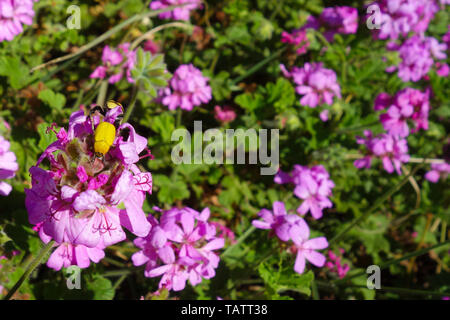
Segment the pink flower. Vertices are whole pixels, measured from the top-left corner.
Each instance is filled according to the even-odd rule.
[[[165,12],[159,14],[159,18],[163,19],[167,19],[182,20],[188,21],[190,17],[190,11],[197,9],[202,7],[201,0],[153,0],[150,4],[150,8],[153,10],[158,10],[163,9],[170,6],[185,4],[184,6],[177,8],[171,11]]]
[[[410,88],[405,88],[397,93],[392,99],[385,98],[391,103],[386,112],[380,116],[380,120],[385,130],[391,135],[401,137],[405,137],[409,135],[409,129],[407,121],[409,120],[414,123],[414,127],[411,132],[415,132],[421,129],[428,130],[428,113],[430,108],[429,101],[429,91],[424,92],[424,93],[418,90]]]
[[[438,182],[439,179],[445,180],[450,173],[450,164],[446,163],[431,163],[431,169],[433,169],[425,174],[425,178],[429,181],[434,183]]]
[[[0,42],[5,41],[3,40],[9,41],[13,40],[14,37],[19,34],[23,32],[23,25],[32,25],[32,20],[35,14],[33,8],[33,0],[0,0]]]
[[[9,179],[14,177],[15,173],[18,169],[18,165],[17,163],[15,154],[10,150],[10,142],[5,139],[0,135],[0,179]],[[0,195],[5,196],[9,195],[12,189],[11,185],[3,181],[0,181]]]
[[[353,34],[357,32],[358,24],[358,16],[357,9],[352,7],[344,6],[336,6],[334,7],[329,7],[324,9],[318,18],[311,16],[308,19],[307,23],[303,28],[311,28],[315,29],[324,28],[324,35],[326,39],[330,42],[334,40],[334,36],[336,33],[343,34]]]
[[[233,108],[232,108],[228,106],[224,106],[223,108],[219,106],[215,106],[214,111],[214,115],[216,120],[221,122],[224,123],[228,123],[233,121],[236,117],[236,113]]]
[[[25,190],[26,195],[25,204],[29,214],[29,222],[34,225],[42,225],[42,231],[49,238],[61,245],[59,250],[70,258],[73,251],[81,252],[79,258],[86,262],[85,248],[103,248],[126,239],[126,235],[123,229],[125,227],[137,236],[146,236],[151,228],[142,209],[146,191],[151,192],[152,183],[150,173],[142,173],[135,163],[139,160],[139,155],[146,147],[146,139],[136,134],[133,127],[126,123],[119,127],[113,144],[102,160],[95,156],[93,148],[93,135],[92,126],[97,126],[101,119],[97,116],[93,117],[93,125],[90,117],[85,116],[83,111],[77,111],[70,116],[68,133],[62,128],[57,134],[57,140],[48,147],[39,159],[36,165],[30,168],[33,188]],[[108,111],[103,120],[113,123],[122,112],[122,108],[118,107]],[[39,165],[46,158],[49,162],[49,170],[40,169]]]
[[[99,66],[94,70],[90,76],[90,78],[96,78],[103,79],[109,77],[108,82],[112,84],[120,81],[125,74],[128,82],[135,83],[131,76],[131,70],[133,69],[136,62],[136,50],[130,50],[130,43],[124,43],[119,45],[117,50],[112,50],[109,46],[105,46],[103,52],[102,57],[102,61],[104,65]]]
[[[341,97],[340,88],[334,71],[329,69],[323,68],[323,63],[305,63],[305,65],[301,68],[294,67],[290,74],[288,73],[282,65],[281,67],[285,74],[286,75],[293,78],[294,83],[297,84],[296,91],[299,94],[303,95],[300,101],[300,105],[305,105],[314,108],[319,105],[325,104],[332,105],[334,96]]]
[[[292,239],[295,245],[295,249],[297,253],[294,269],[297,273],[302,274],[304,271],[307,260],[315,266],[318,267],[323,267],[326,261],[326,257],[322,254],[316,251],[317,250],[324,249],[328,247],[328,243],[326,237],[320,237],[309,239],[309,228],[306,233],[301,237],[297,237]]]
[[[160,44],[152,40],[147,40],[144,44],[143,48],[144,50],[150,52],[151,54],[155,54],[161,52]]]
[[[300,55],[305,54],[310,44],[307,37],[306,31],[304,29],[300,29],[298,30],[294,30],[290,33],[283,31],[281,35],[281,42],[286,43],[292,45],[295,49],[297,54]]]
[[[199,69],[195,68],[192,64],[185,64],[178,67],[169,83],[169,87],[162,90],[161,93],[161,100],[164,105],[168,106],[169,110],[174,110],[178,108],[191,111],[193,107],[198,106],[203,103],[208,103],[212,98],[212,93],[211,88],[208,83],[208,78],[204,77]]]
[[[334,253],[330,250],[328,252],[328,256],[329,258],[327,264],[326,262],[326,267],[332,272],[337,273],[338,277],[341,279],[345,277],[350,268],[348,264],[341,265],[341,256],[339,256]],[[341,249],[340,250],[340,254],[343,254],[345,250]]]
[[[159,222],[149,214],[148,220],[153,226],[149,234],[145,237],[137,238],[133,243],[142,250],[133,255],[132,259],[135,266],[146,265],[144,273],[146,277],[153,277],[162,276],[158,287],[170,290],[179,291],[184,289],[187,279],[194,286],[198,284],[204,279],[209,279],[215,276],[215,270],[218,266],[220,259],[215,250],[221,249],[224,245],[224,239],[216,236],[216,227],[208,221],[211,212],[207,208],[199,212],[187,207],[182,209],[175,208],[163,212]]]

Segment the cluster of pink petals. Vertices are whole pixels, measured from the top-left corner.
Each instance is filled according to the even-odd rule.
[[[302,28],[310,28],[318,30],[322,27],[324,30],[324,36],[328,41],[333,42],[335,34],[353,34],[357,32],[358,26],[358,13],[356,8],[345,6],[337,6],[333,7],[329,7],[324,9],[318,18],[312,16],[308,17],[307,24]]]
[[[297,30],[294,30],[290,33],[283,31],[281,35],[281,42],[286,43],[292,45],[295,49],[297,54],[300,55],[305,54],[310,44],[305,29],[301,29]]]
[[[300,99],[300,104],[314,108],[319,105],[325,104],[332,105],[334,96],[341,98],[340,87],[337,81],[336,73],[333,70],[324,68],[322,63],[305,63],[302,68],[294,67],[291,73],[287,71],[284,65],[279,65],[285,77],[292,78],[295,84],[297,85],[296,90],[297,93],[304,96]]]
[[[214,109],[214,116],[217,121],[224,123],[228,123],[234,121],[236,117],[236,113],[233,108],[232,108],[228,106],[221,107],[217,105]]]
[[[450,47],[450,24],[448,27],[448,31],[443,37],[442,39],[447,45],[448,50]]]
[[[360,168],[371,168],[371,163],[373,158],[381,158],[384,168],[387,172],[392,173],[395,171],[400,175],[402,174],[401,169],[402,163],[407,163],[410,157],[408,154],[408,145],[406,139],[401,138],[386,134],[381,134],[374,137],[370,130],[364,130],[364,137],[357,136],[357,144],[365,145],[366,149],[364,157],[356,160],[354,162],[355,167]]]
[[[14,37],[19,34],[23,32],[23,25],[32,25],[32,20],[35,14],[33,8],[33,3],[37,0],[0,0],[0,42],[5,41],[3,40],[9,41],[13,40]]]
[[[435,183],[439,181],[439,179],[445,180],[448,176],[450,173],[450,164],[446,163],[431,163],[431,169],[433,169],[425,174],[425,178],[429,181]]]
[[[0,136],[0,179],[9,179],[14,177],[15,173],[18,169],[18,165],[15,154],[10,150],[10,142],[5,139],[4,137]],[[0,181],[0,195],[7,196],[12,191],[12,187],[7,183],[3,181]]]
[[[328,254],[329,260],[327,261],[326,266],[331,272],[337,273],[338,277],[341,279],[345,277],[350,268],[348,264],[346,264],[342,265],[341,260],[341,256],[336,255],[335,253],[330,250],[329,249]],[[341,255],[345,252],[343,248],[339,249]]]
[[[394,40],[400,37],[405,37],[411,32],[418,34],[424,33],[428,28],[430,22],[439,8],[438,4],[433,0],[380,0],[373,3],[377,5],[380,9],[380,14],[375,19],[376,23],[380,23],[380,29],[374,29],[375,36],[380,39],[389,39]]]
[[[380,115],[380,120],[384,128],[388,134],[399,137],[407,137],[410,132],[408,124],[408,120],[412,122],[414,126],[411,132],[417,132],[419,129],[428,130],[428,115],[430,107],[429,97],[430,93],[429,90],[422,92],[420,90],[409,88],[405,88],[392,97],[386,93],[382,93],[378,95],[375,101],[375,110],[383,110],[387,108],[387,112]]]
[[[309,211],[314,219],[320,219],[323,214],[323,209],[332,207],[332,203],[329,199],[332,195],[332,188],[335,186],[328,173],[325,168],[321,165],[314,166],[310,168],[295,164],[293,170],[289,173],[284,172],[280,169],[275,176],[274,181],[279,184],[293,183],[295,185],[294,194],[299,198],[304,200],[297,210],[299,214],[304,215]]]
[[[317,267],[323,267],[326,260],[325,256],[317,251],[328,247],[328,243],[325,237],[321,237],[310,239],[310,231],[308,226],[304,219],[297,215],[293,214],[287,214],[284,203],[279,201],[273,202],[273,211],[266,209],[262,209],[258,214],[262,220],[253,220],[252,223],[255,228],[271,230],[282,241],[287,243],[290,239],[293,243],[293,247],[292,251],[297,253],[294,269],[297,273],[301,274],[305,271],[306,260],[307,260]]]
[[[398,50],[401,61],[398,66],[391,66],[385,71],[392,72],[398,69],[398,75],[404,82],[411,81],[416,82],[425,77],[434,65],[436,60],[444,60],[448,57],[445,52],[448,46],[444,43],[439,43],[438,40],[432,37],[426,37],[419,35],[414,35],[406,40],[399,46],[390,44],[389,49],[392,50]],[[440,63],[436,66],[439,75],[444,76],[448,75],[448,66],[444,63]]]
[[[84,268],[89,259],[95,262],[102,256],[99,250],[126,239],[123,226],[137,236],[146,236],[151,227],[142,208],[146,193],[152,191],[152,180],[150,172],[141,172],[136,164],[140,159],[139,154],[147,147],[147,139],[138,135],[130,124],[124,123],[117,129],[118,133],[113,144],[102,160],[95,156],[93,145],[93,130],[100,122],[100,116],[94,116],[93,121],[80,110],[70,116],[68,132],[63,127],[57,134],[57,140],[49,146],[38,160],[36,166],[31,167],[32,189],[25,189],[26,196],[25,203],[29,216],[29,222],[38,227],[42,240],[47,242],[53,239],[59,246],[50,262],[51,266],[55,268],[75,263]],[[108,111],[103,121],[113,123],[123,112],[122,107],[119,106]],[[38,167],[44,159],[49,161],[49,170]],[[124,136],[121,132],[128,132]]]
[[[163,212],[159,221],[149,215],[148,220],[152,226],[150,233],[145,237],[141,237],[134,240],[134,244],[142,250],[132,255],[132,260],[135,266],[146,265],[145,272],[145,277],[155,277],[162,276],[158,287],[176,291],[184,290],[187,279],[193,287],[198,284],[204,279],[212,279],[215,275],[215,270],[218,266],[220,258],[214,251],[223,248],[226,240],[216,235],[216,227],[208,221],[210,214],[208,207],[199,212],[187,207],[181,209],[175,208]],[[154,209],[161,211],[158,207]]]
[[[166,8],[170,6],[180,5],[184,4],[183,6],[176,8],[171,11],[165,12],[159,14],[159,18],[164,19],[168,19],[181,20],[188,21],[190,17],[190,11],[197,9],[202,7],[201,0],[155,0],[150,3],[150,8],[153,10],[158,10]]]
[[[94,70],[90,76],[92,78],[104,79],[108,77],[108,82],[113,84],[121,80],[125,73],[126,78],[129,83],[134,83],[131,74],[131,70],[133,69],[136,62],[136,50],[130,50],[130,43],[124,43],[120,44],[116,50],[111,49],[108,45],[104,47],[103,51],[102,58],[103,65],[99,66]]]
[[[160,91],[161,100],[164,105],[168,106],[169,110],[174,110],[178,108],[189,111],[203,103],[209,102],[212,98],[212,90],[208,83],[208,78],[204,77],[199,69],[195,68],[192,64],[185,64],[178,67],[168,85],[170,86]]]

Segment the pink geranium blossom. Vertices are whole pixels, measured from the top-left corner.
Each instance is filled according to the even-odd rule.
[[[93,121],[80,110],[71,114],[68,132],[61,128],[57,135],[57,140],[49,146],[38,160],[36,166],[31,167],[32,189],[25,189],[26,196],[25,203],[29,216],[29,222],[34,225],[42,224],[42,232],[61,246],[59,250],[70,257],[72,250],[84,251],[83,247],[100,249],[124,240],[126,236],[123,226],[138,236],[146,236],[151,228],[142,209],[146,192],[151,192],[152,186],[151,173],[141,172],[136,163],[139,159],[139,154],[146,148],[147,142],[145,138],[138,135],[129,123],[122,124],[118,129],[118,133],[113,144],[102,160],[95,156],[93,145],[93,129],[101,122],[98,116],[91,117]],[[119,106],[108,111],[103,121],[113,123],[122,112],[122,107]],[[40,165],[44,159],[48,160],[49,169],[42,169]],[[80,253],[79,259],[85,259],[84,253]]]
[[[425,178],[429,181],[435,183],[439,181],[439,179],[445,180],[450,173],[450,164],[446,163],[431,163],[431,169],[433,169],[425,174]]]
[[[228,106],[221,107],[219,106],[215,106],[214,109],[214,115],[216,120],[221,122],[224,123],[228,123],[234,121],[236,117],[236,113],[233,108],[232,108]]]
[[[283,31],[281,35],[281,42],[286,43],[293,46],[297,54],[300,55],[305,54],[310,44],[308,39],[307,37],[306,30],[302,29],[298,29],[300,30],[294,30],[290,33]]]
[[[333,70],[324,68],[322,63],[306,63],[302,68],[294,67],[292,71],[289,73],[283,65],[279,65],[284,75],[293,79],[294,83],[297,85],[296,90],[297,93],[304,96],[300,99],[300,104],[314,108],[319,105],[325,104],[332,105],[334,96],[341,98],[340,86],[337,82],[337,78],[335,73]]]
[[[208,103],[212,98],[212,93],[211,88],[208,83],[208,78],[204,77],[199,69],[195,68],[192,64],[186,64],[178,67],[169,83],[169,87],[162,90],[160,94],[162,103],[172,110],[179,108],[190,111],[196,106],[198,106],[203,103]]]
[[[10,41],[17,35],[23,32],[23,25],[32,25],[33,18],[35,14],[33,7],[33,0],[0,0],[0,42],[5,41],[3,40]]]
[[[340,254],[339,255],[330,250],[328,252],[328,260],[326,263],[326,267],[332,272],[337,274],[340,279],[344,278],[350,268],[348,264],[342,264],[341,261],[341,255],[345,252],[343,248],[339,249]]]
[[[163,212],[159,222],[149,214],[148,220],[153,226],[148,236],[137,238],[133,243],[142,250],[131,256],[135,266],[146,265],[144,273],[146,277],[155,277],[162,276],[158,287],[178,291],[185,289],[187,279],[194,286],[198,284],[204,279],[210,279],[215,276],[215,270],[218,266],[220,259],[215,251],[222,248],[225,243],[224,238],[216,236],[216,226],[209,222],[210,212],[207,208],[199,212],[187,207],[182,209],[175,208]]]
[[[173,6],[185,4],[183,6],[176,8],[171,11],[164,12],[159,14],[159,18],[163,19],[167,19],[182,20],[188,21],[190,17],[190,11],[203,7],[202,6],[201,0],[153,0],[150,4],[150,8],[153,10],[158,10]]]
[[[9,179],[14,177],[15,173],[18,169],[18,165],[15,154],[10,150],[10,142],[5,139],[4,137],[0,136],[0,179]],[[11,185],[3,181],[0,181],[0,195],[5,196],[9,195],[12,189]]]

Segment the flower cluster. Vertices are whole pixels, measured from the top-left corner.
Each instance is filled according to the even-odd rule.
[[[408,149],[408,145],[405,139],[386,134],[381,134],[374,137],[370,130],[364,130],[364,137],[357,136],[357,143],[366,147],[366,152],[363,158],[355,160],[354,163],[355,167],[360,168],[371,168],[371,163],[373,158],[381,158],[385,170],[390,173],[394,172],[394,168],[397,173],[401,176],[401,164],[409,161]]]
[[[130,124],[126,123],[119,126],[113,143],[109,150],[100,158],[94,153],[94,131],[101,122],[114,123],[123,112],[122,106],[118,106],[107,112],[103,119],[96,115],[91,117],[85,115],[83,110],[75,112],[70,116],[68,132],[62,127],[57,134],[57,140],[48,147],[38,160],[36,166],[31,167],[32,189],[25,189],[26,196],[25,203],[29,216],[29,222],[37,227],[44,243],[53,239],[59,246],[49,261],[51,267],[57,268],[75,263],[81,267],[88,266],[89,259],[95,262],[103,256],[101,252],[103,248],[127,239],[123,226],[138,236],[146,236],[151,227],[142,208],[146,192],[152,193],[152,180],[150,172],[141,172],[136,164],[140,159],[139,155],[147,146],[147,139],[138,135]],[[48,165],[48,171],[39,167],[44,160]]]
[[[130,50],[130,43],[124,43],[120,44],[116,50],[111,49],[109,46],[105,46],[103,50],[102,59],[103,65],[99,66],[94,70],[90,76],[90,78],[95,78],[104,79],[109,76],[108,82],[113,84],[121,80],[125,73],[126,78],[129,83],[134,83],[131,74],[131,70],[133,69],[136,62],[136,50]]]
[[[404,82],[411,81],[417,82],[418,81],[428,74],[435,63],[435,60],[444,60],[447,56],[445,52],[447,45],[439,43],[438,40],[432,37],[424,37],[419,35],[415,35],[404,41],[400,46],[394,45],[389,46],[389,50],[398,50],[401,61],[398,66],[389,66],[387,70],[389,73],[398,69],[398,75]],[[444,76],[446,75],[445,68],[446,65],[442,66],[440,62],[436,62],[439,75]]]
[[[338,277],[342,279],[346,275],[350,268],[348,264],[346,264],[342,265],[341,261],[341,257],[330,250],[328,252],[328,256],[329,260],[327,261],[326,266],[331,272],[337,273]],[[340,248],[339,251],[341,255],[345,252],[344,249]]]
[[[232,108],[228,106],[224,106],[223,108],[217,105],[214,109],[214,116],[217,121],[224,123],[228,123],[234,121],[236,117],[236,113],[233,108]]]
[[[314,108],[319,105],[325,104],[332,105],[334,96],[341,98],[340,87],[337,81],[336,73],[333,70],[324,68],[322,63],[305,63],[302,68],[294,67],[291,73],[287,71],[284,65],[279,65],[285,77],[292,78],[295,84],[297,85],[296,90],[297,93],[304,96],[300,99],[300,104]]]
[[[290,33],[283,31],[281,35],[281,42],[286,43],[292,45],[295,49],[297,54],[300,55],[305,54],[310,44],[305,29],[301,29],[297,30],[294,30]]]
[[[304,215],[309,211],[314,219],[320,219],[323,214],[323,209],[333,207],[329,197],[333,195],[331,189],[335,186],[328,173],[325,168],[321,165],[314,166],[310,168],[295,164],[293,169],[289,174],[280,170],[275,176],[274,181],[279,184],[293,183],[295,185],[294,194],[301,199],[305,201],[297,208],[297,212],[302,215]]]
[[[153,227],[147,236],[135,239],[134,244],[142,250],[132,255],[132,260],[135,266],[146,265],[145,272],[145,277],[157,277],[162,275],[159,285],[160,289],[165,288],[169,290],[179,291],[184,289],[187,279],[194,286],[198,284],[204,279],[209,279],[215,276],[215,270],[218,266],[220,258],[214,251],[223,248],[225,242],[224,238],[216,236],[216,226],[208,221],[210,214],[208,207],[199,212],[187,207],[181,209],[175,208],[162,212],[159,223],[154,217],[149,215],[148,220]]]
[[[169,110],[175,110],[177,107],[189,111],[200,104],[209,102],[212,98],[212,90],[208,83],[208,78],[204,77],[199,69],[195,68],[191,63],[186,65],[180,65],[175,72],[169,83],[169,87],[165,88],[160,92],[161,100],[164,105],[168,106]]]
[[[409,32],[418,33],[422,33],[426,31],[430,22],[438,10],[439,12],[439,7],[434,0],[380,0],[373,3],[377,5],[380,9],[380,14],[377,16],[375,21],[380,24],[380,30],[374,29],[374,35],[379,39],[389,39],[393,40],[407,36]]]
[[[420,90],[409,88],[405,88],[392,97],[386,93],[382,93],[378,95],[375,101],[375,110],[383,110],[387,108],[387,112],[380,115],[380,121],[388,134],[400,137],[407,137],[410,132],[407,120],[413,121],[414,127],[411,132],[417,132],[419,129],[428,130],[428,115],[430,107],[429,98],[430,91],[422,92]]]
[[[425,178],[429,181],[435,183],[440,179],[445,180],[450,173],[450,164],[446,163],[431,163],[431,169],[433,169],[425,174]]]
[[[23,32],[23,25],[32,25],[32,20],[35,14],[33,8],[33,3],[37,0],[0,0],[0,42],[5,41],[3,40],[9,41],[13,40],[14,37],[19,34]]]
[[[357,32],[358,24],[358,13],[356,8],[345,6],[338,6],[334,7],[329,7],[324,9],[318,18],[311,16],[308,19],[306,24],[303,28],[312,28],[317,30],[324,27],[324,36],[329,42],[333,41],[335,34],[353,34]]]
[[[263,220],[253,220],[252,223],[255,228],[271,230],[281,241],[285,242],[292,241],[293,243],[292,251],[297,253],[294,270],[301,275],[304,271],[307,260],[317,267],[323,267],[326,260],[325,256],[315,250],[324,249],[328,247],[328,243],[325,237],[321,237],[310,239],[310,230],[304,219],[297,215],[293,214],[287,214],[284,203],[279,201],[273,202],[273,211],[266,209],[262,209],[257,215]]]
[[[168,19],[181,20],[188,21],[190,17],[190,11],[197,9],[202,7],[201,0],[157,0],[150,3],[150,8],[153,10],[158,10],[166,8],[170,6],[182,5],[184,6],[179,7],[167,12],[163,12],[158,15],[160,19]]]
[[[10,150],[10,142],[5,139],[4,137],[0,136],[0,179],[9,179],[14,177],[15,173],[18,169],[18,165],[15,154]],[[7,183],[3,181],[0,181],[0,195],[7,196],[12,191],[12,187]]]

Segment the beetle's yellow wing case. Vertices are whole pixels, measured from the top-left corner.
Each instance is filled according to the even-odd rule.
[[[116,133],[116,129],[114,125],[108,122],[102,122],[98,124],[95,130],[94,140],[94,151],[103,155],[105,155],[109,150],[115,139]]]
[[[112,100],[108,100],[106,103],[107,108],[112,109],[118,106],[119,106],[123,108],[123,106],[119,102]]]

